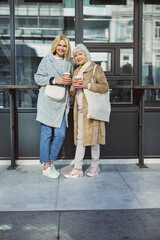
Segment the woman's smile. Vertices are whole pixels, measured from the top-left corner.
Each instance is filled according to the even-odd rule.
[[[56,48],[56,52],[55,56],[60,57],[60,58],[64,57],[65,54],[67,50],[67,45],[65,41],[64,40],[60,40],[60,41],[57,46]]]

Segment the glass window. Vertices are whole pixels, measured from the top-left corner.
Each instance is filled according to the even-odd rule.
[[[111,53],[109,52],[90,52],[92,61],[96,62],[95,63],[100,65],[103,69],[103,71],[111,72]]]
[[[83,32],[84,42],[133,42],[133,19],[134,1],[132,0],[128,0],[126,1],[127,5],[94,5],[90,4],[90,0],[84,0],[83,15]]]
[[[120,49],[120,74],[127,75],[133,75],[133,49]]]
[[[110,99],[111,103],[116,104],[133,104],[133,90],[129,89],[114,89],[114,87],[121,86],[125,85],[124,86],[128,85],[126,86],[131,86],[133,85],[133,81],[127,80],[110,80],[112,81],[107,81],[109,82],[109,86],[111,90]]]
[[[158,5],[152,4],[144,4],[143,9],[143,55],[142,76],[142,84],[145,85],[160,85],[160,9]],[[147,90],[145,96],[147,101],[148,100],[160,100],[159,97],[159,90]]]
[[[155,38],[159,38],[160,40],[160,22],[155,22]]]
[[[58,1],[62,3],[60,3],[53,1],[39,1],[41,2],[31,1],[15,0],[15,20],[16,52],[16,84],[27,85],[35,85],[34,77],[41,59],[45,56],[50,53],[51,45],[55,37],[60,34],[64,34],[70,37],[72,49],[75,43],[75,38],[74,23],[75,17],[74,0],[70,0]],[[30,91],[18,91],[18,107],[23,108],[36,108],[37,97],[38,91],[28,90]]]
[[[11,56],[10,51],[11,53],[10,44],[10,10],[9,3],[5,2],[0,2],[0,85],[10,85],[11,83],[11,65],[10,58]],[[0,93],[0,108],[2,108],[9,107],[9,93],[4,91]]]
[[[156,9],[155,10],[159,11],[160,9],[160,5],[158,3],[155,7]]]
[[[160,55],[156,55],[156,60],[155,64],[157,68],[160,68]]]

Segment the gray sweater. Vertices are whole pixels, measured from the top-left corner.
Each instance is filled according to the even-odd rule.
[[[36,120],[48,126],[60,128],[63,118],[65,112],[66,116],[66,123],[68,128],[68,120],[69,106],[70,108],[69,101],[69,97],[68,86],[66,86],[66,90],[65,97],[60,101],[56,101],[47,99],[44,95],[45,87],[48,84],[50,84],[50,78],[52,77],[59,78],[63,76],[63,72],[71,72],[72,70],[72,64],[66,60],[64,60],[64,65],[63,70],[59,67],[52,53],[43,58],[39,65],[37,72],[34,76],[35,78],[35,82],[40,86],[37,105],[37,115]]]

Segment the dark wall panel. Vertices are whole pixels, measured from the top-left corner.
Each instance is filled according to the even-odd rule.
[[[10,128],[9,113],[5,112],[1,112],[0,115],[0,159],[6,158],[10,158],[10,132]]]
[[[73,108],[71,108],[70,111],[68,118],[68,122],[69,126],[66,130],[66,137],[60,153],[59,156],[59,158],[64,158],[64,157],[68,159],[72,159],[74,158],[75,150],[74,142],[73,127]]]
[[[138,113],[135,111],[116,111],[112,110],[111,119],[110,118],[110,123],[106,123],[106,145],[101,145],[101,158],[115,158],[138,157]],[[65,156],[65,158],[73,159],[74,157],[75,152],[75,148],[73,140],[73,109],[71,109],[69,116],[69,128],[67,129],[66,138],[60,154],[59,158]],[[87,147],[86,150],[85,158],[90,158],[91,154],[90,147]]]
[[[101,158],[127,158],[138,157],[138,113],[134,110],[129,111],[117,110],[113,108],[112,111],[110,123],[106,123],[106,145],[101,146]],[[18,158],[39,158],[40,124],[35,120],[36,116],[36,112],[18,112]],[[159,142],[160,136],[160,112],[156,111],[146,111],[145,114],[145,131],[144,135],[145,147],[145,157],[160,157],[160,146]],[[0,140],[0,159],[10,158],[10,131],[9,112],[0,112],[0,131],[1,135]],[[74,158],[75,151],[75,147],[73,143],[73,109],[71,109],[69,116],[69,128],[67,128],[66,137],[64,144],[60,153],[59,158],[65,158],[70,159]],[[90,158],[90,147],[87,147],[86,152],[85,158]]]
[[[155,112],[151,111],[153,112],[145,112],[145,125],[144,123],[145,131],[144,136],[145,148],[144,152],[145,156],[150,157],[151,155],[151,157],[155,156],[160,157],[160,112]]]
[[[106,123],[106,140],[107,144],[106,145],[101,147],[101,155],[103,158],[107,157],[116,158],[121,157],[119,158],[128,157],[137,157],[138,155],[138,113],[135,111],[117,111],[113,109],[111,114],[110,123]]]
[[[35,113],[22,112],[18,113],[18,152],[19,158],[33,158],[39,158],[39,153],[40,133],[40,123],[35,120],[36,118],[36,113]],[[71,109],[69,116],[69,128],[67,128],[66,133],[66,138],[62,147],[61,151],[59,155],[59,158],[73,158],[75,150],[75,148],[73,142],[73,109]]]
[[[138,113],[135,111],[118,111],[112,110],[111,119],[110,118],[110,123],[106,123],[106,145],[101,145],[101,158],[119,158],[134,157],[138,157]],[[64,146],[62,149],[61,154],[66,156],[66,158],[74,158],[75,151],[75,147],[73,143],[73,109],[71,109],[69,117],[69,129],[67,129],[67,132],[65,141]],[[85,158],[90,158],[91,154],[90,147],[87,147],[86,150]]]
[[[19,158],[23,157],[27,158],[25,157],[39,157],[39,148],[40,130],[40,123],[35,120],[36,118],[36,113],[35,113],[22,112],[18,113],[18,154]]]
[[[138,157],[138,115],[136,111],[114,111],[113,109],[110,122],[106,124],[106,140],[107,144],[101,147],[101,158],[112,158]],[[18,148],[19,158],[24,157],[32,158],[33,157],[39,157],[39,150],[40,128],[40,124],[35,121],[36,113],[18,113],[18,143],[19,141]],[[59,158],[63,158],[72,159],[74,158],[75,151],[75,147],[73,141],[73,109],[71,109],[69,116],[69,128],[67,128],[66,137],[63,146],[59,155]],[[87,147],[86,151],[85,158],[90,158],[90,147]]]

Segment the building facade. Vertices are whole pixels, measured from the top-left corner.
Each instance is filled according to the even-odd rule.
[[[121,1],[115,0],[45,0],[2,0],[0,3],[0,85],[35,85],[34,79],[34,75],[42,58],[50,52],[52,42],[57,35],[64,34],[70,37],[72,50],[77,43],[83,43],[87,46],[91,53],[92,60],[102,66],[108,80],[111,91],[111,96],[112,110],[110,122],[106,124],[106,145],[101,147],[101,158],[137,158],[139,153],[139,130],[138,121],[139,111],[138,104],[139,92],[132,89],[115,89],[116,86],[150,85],[155,86],[160,86],[160,0],[125,0]],[[16,100],[16,120],[17,124],[16,135],[16,159],[39,159],[39,151],[40,124],[35,121],[37,108],[36,110],[38,90],[26,90],[24,91],[17,91]],[[160,132],[160,94],[159,90],[150,89],[145,91],[145,113],[144,118],[145,122],[144,139],[144,156],[156,158],[160,157],[160,148],[159,144]],[[0,91],[0,130],[1,134],[0,143],[0,159],[10,159],[10,101],[9,92],[5,91]],[[69,126],[64,144],[59,157],[69,159],[74,157],[73,130],[73,104],[71,101],[71,110],[69,116]],[[87,147],[86,157],[90,157],[90,149]]]

